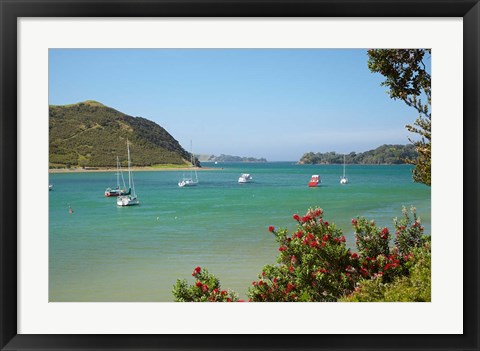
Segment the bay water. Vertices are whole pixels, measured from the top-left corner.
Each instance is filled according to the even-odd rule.
[[[117,207],[115,198],[104,197],[105,188],[116,184],[116,172],[50,173],[49,178],[54,187],[49,193],[49,298],[51,302],[108,301],[173,302],[172,288],[177,279],[186,279],[193,284],[192,270],[197,266],[204,267],[219,278],[223,289],[232,288],[244,298],[252,281],[257,279],[264,265],[275,263],[278,252],[274,236],[268,232],[268,226],[283,227],[293,231],[297,225],[291,216],[296,213],[303,215],[309,208],[318,206],[324,209],[324,219],[342,228],[347,240],[347,246],[355,250],[351,219],[357,216],[364,216],[393,231],[393,218],[402,216],[402,206],[415,206],[425,228],[426,234],[430,234],[431,188],[412,182],[411,165],[347,165],[348,185],[339,184],[344,165],[299,165],[294,162],[269,162],[265,163],[203,163],[207,170],[198,171],[199,185],[188,188],[179,188],[177,184],[185,172],[177,170],[133,172],[140,205],[131,207]],[[309,188],[307,184],[312,174],[319,174],[322,180],[321,187]],[[240,173],[251,173],[254,183],[238,184]]]

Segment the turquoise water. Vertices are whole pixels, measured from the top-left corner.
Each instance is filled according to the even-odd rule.
[[[392,229],[392,219],[401,215],[402,205],[416,207],[428,234],[430,233],[430,188],[411,181],[411,166],[405,165],[355,165],[347,166],[348,185],[339,185],[339,178],[343,171],[343,165],[297,165],[293,162],[272,163],[241,163],[203,164],[214,169],[198,172],[199,186],[181,189],[176,184],[183,176],[183,171],[134,172],[137,193],[141,202],[140,206],[118,208],[114,198],[104,198],[104,189],[116,183],[115,172],[50,174],[50,183],[54,184],[54,190],[49,192],[49,301],[173,301],[172,287],[178,278],[192,280],[191,273],[195,266],[205,267],[219,278],[223,288],[235,289],[242,297],[246,296],[247,289],[265,265],[274,263],[278,252],[273,236],[266,230],[270,226],[294,228],[293,213],[304,214],[309,207],[318,206],[323,207],[325,219],[336,224],[343,229],[350,247],[355,246],[350,222],[352,217],[362,215]],[[321,174],[322,186],[310,189],[307,184],[312,174]],[[238,177],[244,172],[253,174],[254,183],[238,184]],[[75,211],[69,214],[69,205]]]

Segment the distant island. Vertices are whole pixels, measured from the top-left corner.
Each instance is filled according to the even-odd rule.
[[[245,157],[221,154],[220,156],[210,155],[196,155],[201,162],[266,162],[268,161],[264,158]]]
[[[169,164],[173,167],[187,167],[191,165],[190,158],[190,153],[183,148],[176,139],[163,128],[154,122],[142,117],[132,117],[96,101],[89,100],[83,102],[67,105],[49,105],[49,165],[50,169],[75,168],[91,169],[115,167],[117,155],[124,168],[126,166],[127,152],[126,143],[129,139],[132,156],[132,164],[136,167],[155,167]],[[199,161],[195,160],[196,165],[200,167]]]
[[[418,156],[418,155],[413,144],[401,145],[389,145],[385,144],[375,149],[360,153],[351,152],[345,155],[345,162],[348,164],[404,164],[406,159],[415,160]],[[343,164],[344,160],[344,155],[333,152],[319,153],[310,152],[304,154],[298,163],[301,164]]]

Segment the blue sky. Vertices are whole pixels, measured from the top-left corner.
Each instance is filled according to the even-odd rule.
[[[129,115],[145,117],[161,125],[189,151],[191,139],[194,153],[263,157],[270,161],[297,160],[305,153],[335,151],[341,153],[360,152],[375,148],[383,144],[408,144],[408,136],[415,137],[405,129],[405,124],[413,123],[418,114],[402,102],[391,100],[382,85],[383,77],[368,70],[366,50],[328,49],[49,49],[49,104],[58,105],[75,103],[87,100],[95,100]]]

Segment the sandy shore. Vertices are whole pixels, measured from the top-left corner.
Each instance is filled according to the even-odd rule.
[[[49,173],[83,173],[106,172],[115,172],[118,170],[115,168],[102,168],[98,168],[86,169],[82,168],[58,169],[49,169]],[[174,167],[170,168],[164,167],[166,168],[144,167],[132,167],[132,171],[190,171],[194,169],[190,167],[180,167],[176,168]],[[216,170],[222,170],[222,168],[201,167],[203,168],[197,168],[197,171]],[[127,171],[124,167],[121,171],[125,172]]]

